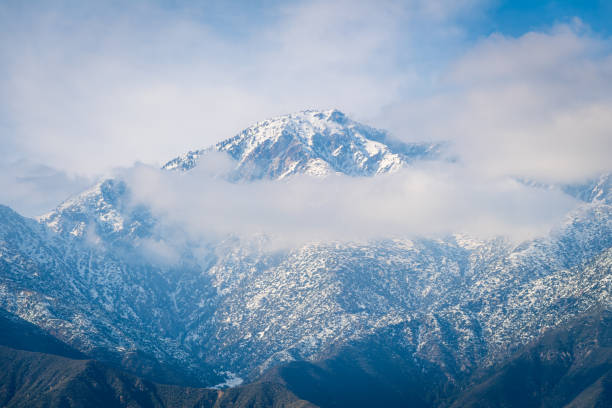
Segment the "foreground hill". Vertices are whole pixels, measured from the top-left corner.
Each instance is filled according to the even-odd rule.
[[[242,407],[273,407],[302,408],[315,406],[297,398],[281,386],[276,384],[262,383],[252,384],[227,390],[218,390],[191,388],[158,384],[139,378],[93,360],[74,360],[54,355],[12,349],[0,345],[0,405],[4,407],[83,407],[102,408],[125,407],[199,407],[203,408]]]
[[[178,407],[220,408],[225,407],[269,407],[304,408],[314,406],[299,399],[279,384],[261,383],[225,390],[184,387],[154,383],[88,358],[60,341],[28,323],[5,313],[0,318],[0,407],[90,407],[94,408],[135,407],[151,408]]]
[[[470,376],[453,376],[452,369],[421,365],[410,357],[410,352],[394,339],[394,333],[388,331],[335,351],[325,359],[314,362],[294,362],[276,367],[264,375],[263,380],[278,382],[301,398],[306,399],[322,407],[370,407],[375,406],[398,407],[509,407],[609,407],[612,402],[612,311],[601,311],[584,315],[558,328],[547,331],[542,337],[496,365],[481,370]]]
[[[3,328],[11,328],[12,335],[21,334],[28,348],[42,347],[59,354],[34,352],[0,346],[0,405],[8,407],[212,407],[373,407],[509,407],[608,407],[612,396],[612,311],[602,311],[584,315],[561,327],[548,331],[538,340],[524,347],[506,360],[467,377],[451,377],[448,371],[431,365],[425,368],[408,355],[409,350],[396,341],[399,327],[329,352],[325,359],[314,362],[294,362],[275,367],[254,383],[230,389],[217,390],[157,384],[137,377],[93,360],[68,358],[60,355],[74,353],[68,346],[11,318],[3,322]],[[0,339],[4,343],[14,341],[3,334]]]
[[[453,404],[452,408],[467,407],[608,407],[612,405],[612,312],[606,311],[583,317],[564,327],[553,329],[544,334],[541,339],[526,347],[503,363],[485,372],[475,375],[469,387]]]

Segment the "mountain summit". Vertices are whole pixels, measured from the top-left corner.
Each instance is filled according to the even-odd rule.
[[[297,174],[305,174],[321,176],[337,173],[353,176],[367,176],[395,172],[413,160],[432,158],[438,155],[440,145],[428,143],[404,143],[390,138],[387,132],[375,129],[352,120],[339,110],[334,109],[326,111],[310,110],[282,116],[260,122],[242,131],[235,136],[206,149],[191,151],[168,162],[163,168],[169,170],[189,170],[195,167],[212,152],[225,152],[237,163],[231,177],[236,180],[281,179]]]

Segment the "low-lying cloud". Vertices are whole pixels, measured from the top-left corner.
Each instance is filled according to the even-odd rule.
[[[345,176],[332,176],[323,179],[306,176],[300,176],[282,181],[259,181],[251,183],[231,183],[196,168],[188,173],[169,172],[142,165],[124,172],[122,176],[131,188],[134,202],[149,205],[155,215],[168,225],[181,226],[192,239],[213,238],[235,235],[248,237],[257,234],[264,234],[270,237],[276,246],[290,245],[313,241],[363,241],[380,238],[442,237],[454,233],[463,233],[484,238],[503,235],[520,240],[544,234],[577,204],[575,200],[554,189],[540,189],[527,186],[509,178],[492,179],[488,178],[475,179],[457,164],[437,164],[406,169],[398,173],[370,178],[357,178]]]

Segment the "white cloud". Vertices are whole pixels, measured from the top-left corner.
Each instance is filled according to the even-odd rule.
[[[396,174],[371,178],[333,177],[321,179],[304,176],[281,182],[263,181],[245,184],[233,184],[203,173],[185,173],[167,172],[145,166],[138,166],[122,174],[132,190],[135,203],[145,203],[151,206],[152,211],[169,226],[181,226],[194,239],[223,237],[232,234],[246,236],[265,234],[276,239],[275,245],[291,245],[308,241],[335,240],[361,241],[378,238],[427,236],[438,237],[459,232],[482,237],[491,237],[501,234],[520,240],[545,233],[576,205],[576,201],[558,191],[531,188],[507,178],[492,180],[465,174],[461,166],[454,164],[438,164],[430,166],[409,169]]]
[[[486,173],[493,177],[509,175],[549,182],[575,182],[612,169],[612,56],[610,42],[594,37],[579,26],[558,26],[545,33],[529,33],[515,39],[495,34],[483,40],[455,63],[441,80],[441,91],[430,97],[406,101],[395,106],[391,115],[396,119],[392,125],[398,133],[415,133],[426,138],[451,140],[460,159],[476,173]]]

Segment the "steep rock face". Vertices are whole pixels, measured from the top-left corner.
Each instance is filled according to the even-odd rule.
[[[596,305],[609,305],[612,288],[609,217],[591,220],[592,245],[599,245],[599,254],[591,261],[593,246],[587,253],[575,250],[572,256],[575,261],[569,264],[557,252],[559,242],[569,238],[564,234],[548,240],[530,242],[516,248],[504,242],[483,242],[469,250],[451,241],[401,241],[377,242],[364,245],[315,245],[292,251],[278,263],[268,263],[262,258],[222,260],[209,271],[225,291],[223,301],[215,311],[214,328],[205,324],[196,329],[197,341],[206,349],[215,349],[232,370],[243,371],[239,350],[248,351],[254,362],[265,359],[259,370],[286,360],[316,358],[320,352],[331,345],[362,337],[377,329],[402,322],[418,322],[418,330],[408,336],[420,357],[444,364],[455,364],[468,370],[538,336],[541,331]],[[452,362],[438,352],[441,344],[453,351]],[[204,334],[214,330],[214,340]],[[566,233],[572,235],[575,229],[569,228]]]

